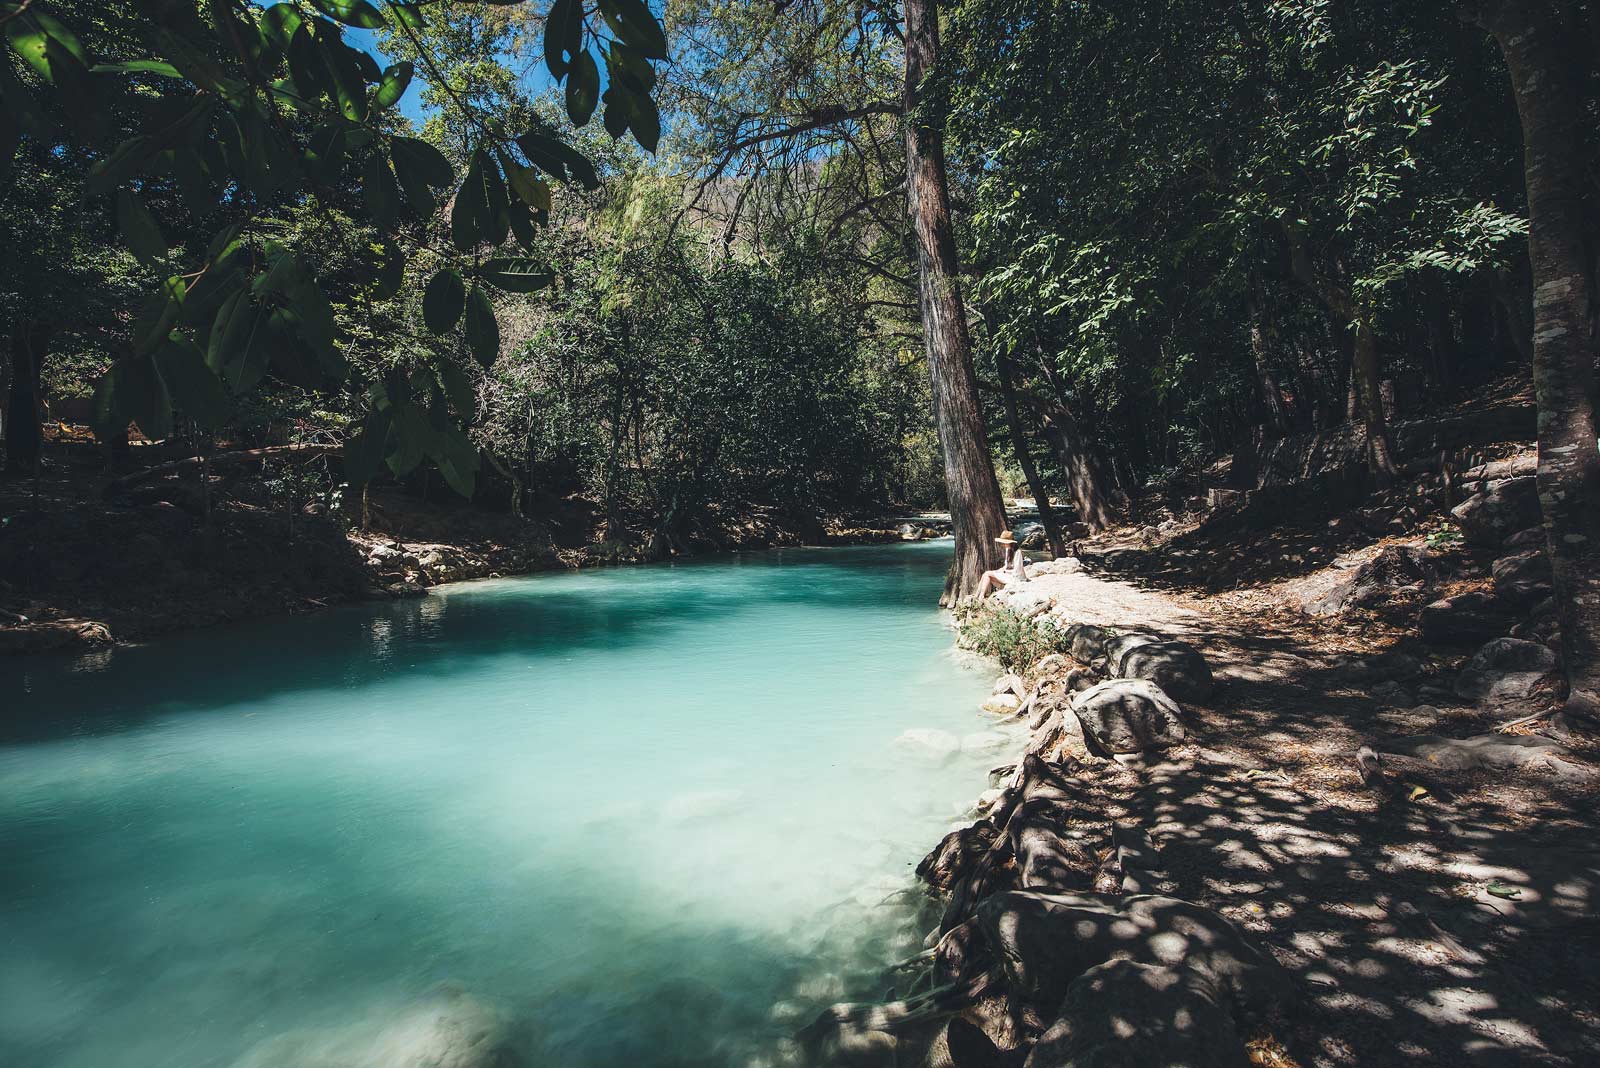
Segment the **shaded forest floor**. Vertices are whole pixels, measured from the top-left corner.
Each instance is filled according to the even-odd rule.
[[[1595,832],[1596,778],[1562,778],[1541,767],[1455,771],[1415,763],[1369,786],[1358,771],[1356,752],[1379,738],[1431,734],[1462,738],[1493,731],[1508,715],[1494,705],[1461,701],[1449,686],[1465,654],[1408,641],[1403,629],[1295,625],[1287,611],[1275,619],[1229,598],[1180,593],[1145,583],[1080,572],[1040,577],[1028,585],[1053,598],[1052,616],[1126,630],[1148,629],[1189,641],[1212,661],[1220,686],[1208,707],[1190,707],[1191,744],[1111,765],[1095,780],[1105,816],[1150,828],[1161,859],[1152,889],[1212,907],[1258,938],[1298,980],[1301,1003],[1274,1034],[1293,1061],[1306,1065],[1593,1064],[1600,1055],[1600,853]],[[1600,747],[1574,736],[1574,757],[1587,769],[1600,768]]]

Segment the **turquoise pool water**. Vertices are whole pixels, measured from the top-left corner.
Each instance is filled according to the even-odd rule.
[[[896,740],[910,727],[969,735],[986,727],[974,710],[992,675],[959,664],[935,606],[949,543],[874,548],[778,551],[681,564],[456,584],[422,598],[193,633],[85,659],[8,661],[0,726],[0,1063],[13,1068],[367,1067],[366,1041],[443,983],[495,1007],[531,1066],[749,1065],[781,1061],[784,1038],[820,1004],[871,985],[877,968],[918,949],[923,929],[911,915],[910,872],[998,759],[974,738],[954,756]]]

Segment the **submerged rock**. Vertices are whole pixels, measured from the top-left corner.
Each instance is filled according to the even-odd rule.
[[[1073,696],[1071,706],[1086,732],[1105,750],[1112,753],[1130,753],[1177,744],[1185,741],[1186,733],[1181,718],[1181,708],[1156,683],[1142,679],[1113,679],[1094,686]]]
[[[455,986],[442,986],[387,1022],[366,1022],[348,1027],[293,1032],[268,1040],[235,1063],[235,1068],[519,1068],[526,1064],[505,1016],[498,1010]]]
[[[930,728],[912,728],[903,732],[895,741],[897,746],[911,750],[941,762],[951,760],[961,748],[961,740],[951,732]]]
[[[1005,692],[992,695],[979,705],[983,711],[998,715],[1009,715],[1016,712],[1020,708],[1022,701],[1015,693]]]

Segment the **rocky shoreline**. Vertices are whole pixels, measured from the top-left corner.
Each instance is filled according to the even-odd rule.
[[[1246,1042],[1270,1043],[1266,1028],[1292,997],[1292,987],[1278,963],[1220,913],[1160,892],[1160,854],[1151,836],[1159,828],[1115,803],[1133,769],[1186,738],[1185,715],[1173,693],[1190,702],[1209,702],[1215,685],[1209,663],[1191,644],[1155,633],[1126,633],[1049,616],[1050,600],[1025,587],[998,595],[994,604],[1047,630],[1058,651],[1000,677],[982,711],[1001,722],[1025,726],[1025,742],[1016,760],[992,769],[991,786],[974,805],[973,821],[950,832],[918,866],[915,875],[944,911],[913,966],[920,973],[910,992],[891,1003],[834,1005],[801,1034],[812,1059],[822,1064],[1056,1068],[1091,1064],[1166,1065],[1247,1063]],[[1082,565],[1066,557],[1031,569],[1037,574],[1071,573]]]

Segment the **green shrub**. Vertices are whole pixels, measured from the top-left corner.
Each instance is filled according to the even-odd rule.
[[[1009,671],[1024,671],[1046,655],[1066,652],[1070,645],[1065,632],[1053,619],[1042,617],[1030,619],[1010,609],[987,604],[970,603],[957,608],[955,615],[960,631],[958,643],[961,647],[996,660]]]

